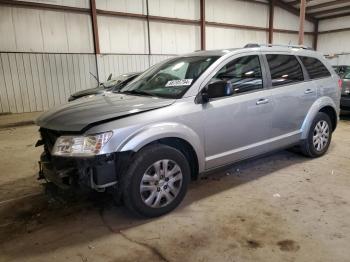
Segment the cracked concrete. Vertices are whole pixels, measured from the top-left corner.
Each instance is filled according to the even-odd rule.
[[[270,262],[285,261],[349,261],[350,223],[350,194],[349,190],[350,182],[350,122],[342,121],[334,135],[332,144],[327,155],[317,159],[308,159],[288,151],[283,151],[258,159],[238,164],[226,171],[205,177],[191,184],[188,194],[183,202],[174,212],[156,219],[139,219],[130,216],[123,207],[114,207],[109,196],[93,195],[88,198],[66,203],[59,203],[47,198],[36,180],[37,162],[41,149],[32,147],[37,137],[37,128],[33,126],[3,129],[0,130],[0,228],[0,261],[163,261],[266,261]]]
[[[103,224],[109,231],[113,233],[122,235],[125,239],[135,244],[143,247],[149,250],[159,258],[159,261],[163,261],[168,262],[168,261],[161,252],[157,249],[145,243],[137,241],[127,236],[127,234],[121,230],[117,231],[119,232],[114,231],[112,227],[106,222],[103,216],[103,214],[104,208],[101,208],[99,213]]]

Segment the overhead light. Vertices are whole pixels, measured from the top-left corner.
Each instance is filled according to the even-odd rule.
[[[181,62],[175,65],[174,66],[172,69],[174,71],[175,71],[181,68],[185,63],[183,62]]]

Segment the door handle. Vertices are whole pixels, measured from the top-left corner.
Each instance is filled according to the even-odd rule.
[[[259,99],[256,103],[256,105],[267,104],[269,101],[269,99],[263,98],[261,99]]]
[[[311,89],[307,89],[303,92],[306,94],[314,93],[313,92],[313,90]]]

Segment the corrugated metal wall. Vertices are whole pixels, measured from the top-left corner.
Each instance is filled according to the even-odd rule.
[[[299,31],[299,17],[283,9],[276,7],[275,10],[275,15],[274,26],[279,29]],[[298,45],[298,34],[294,34],[281,32],[274,32],[274,43],[283,44],[291,44]],[[305,34],[304,45],[311,47],[313,46],[313,36]],[[305,23],[305,32],[314,32],[314,24],[306,20]]]
[[[330,59],[330,62],[335,65],[350,65],[350,30],[339,32],[323,33],[319,34],[318,41],[318,50],[327,55],[331,55],[335,54],[346,53]],[[326,31],[335,30],[345,28],[349,28],[350,24],[350,16],[346,16],[344,17],[324,20],[320,21],[319,28],[319,32]]]
[[[90,73],[97,75],[96,62],[95,54],[67,54],[19,53],[0,53],[0,112],[10,112],[15,113],[41,111],[46,110],[54,106],[67,102],[68,97],[73,93],[88,88],[95,87],[97,83]],[[105,81],[111,72],[114,76],[128,72],[140,72],[152,65],[172,56],[160,55],[99,55],[98,58],[100,80]]]
[[[0,6],[0,51],[19,52],[39,52],[62,53],[94,53],[93,47],[91,19],[88,14],[69,13],[56,11],[14,7]]]
[[[0,112],[11,112],[15,113],[41,111],[66,102],[70,94],[96,85],[96,80],[88,74],[90,72],[96,75],[96,67],[95,56],[91,54],[67,54],[17,53],[0,53]]]
[[[169,55],[134,55],[112,54],[105,55],[98,55],[98,67],[99,77],[102,82],[107,79],[111,72],[114,76],[125,73],[130,72],[141,72],[153,65],[159,62],[168,58],[173,57]]]
[[[213,0],[206,0],[206,20],[210,22],[225,23],[240,25],[246,25],[260,27],[268,27],[269,13],[269,9],[267,5],[253,3],[242,1],[220,0],[221,1]],[[216,26],[207,26],[206,29],[207,48],[211,49],[235,47],[241,47],[248,43],[267,43],[268,35],[267,31],[248,30],[244,29],[230,28],[224,28]]]

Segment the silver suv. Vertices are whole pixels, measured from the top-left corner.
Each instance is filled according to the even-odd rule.
[[[118,92],[71,102],[46,112],[36,120],[42,137],[36,144],[45,146],[41,158],[39,176],[63,188],[85,187],[112,193],[116,200],[122,200],[128,209],[139,215],[149,217],[159,216],[173,210],[184,198],[189,182],[200,174],[270,151],[298,145],[303,153],[310,157],[321,157],[327,150],[338,121],[340,92],[338,84],[339,78],[327,61],[318,53],[301,47],[263,46],[251,45],[245,48],[197,52],[169,59],[150,68]]]

